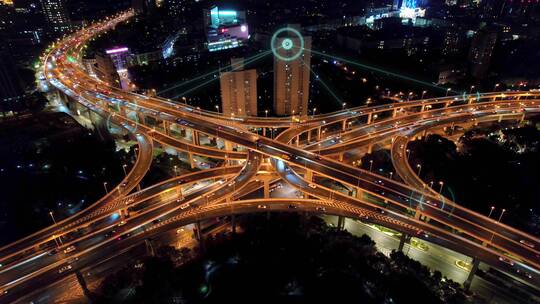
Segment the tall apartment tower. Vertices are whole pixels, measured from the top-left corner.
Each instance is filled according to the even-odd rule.
[[[9,103],[18,102],[24,98],[24,92],[22,83],[12,57],[6,49],[0,46],[0,108],[3,108],[5,103]]]
[[[64,0],[41,0],[41,3],[43,11],[48,27],[57,33],[63,33],[67,32],[71,30],[71,24],[68,13],[66,9],[65,2]]]
[[[304,48],[296,59],[294,55],[299,53],[300,39],[293,37],[279,37],[277,41],[276,45],[282,45],[284,39],[291,39],[293,47],[287,50],[283,48],[279,49],[278,53],[285,58],[295,58],[291,60],[284,60],[277,57],[274,58],[274,110],[277,115],[294,115],[307,116],[308,112],[309,87],[310,81],[311,37],[304,37]]]
[[[229,116],[257,116],[257,73],[255,69],[244,70],[243,58],[231,60],[231,71],[224,72],[220,76],[220,81],[222,105],[223,114]]]
[[[493,51],[497,41],[497,31],[489,29],[480,29],[476,34],[473,39],[471,44],[471,48],[469,54],[469,59],[471,71],[472,76],[479,79],[484,78],[486,75],[490,64]]]

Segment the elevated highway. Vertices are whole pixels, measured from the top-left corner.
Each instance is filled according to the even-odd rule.
[[[349,149],[368,146],[378,142],[391,141],[399,135],[410,134],[420,126],[434,126],[465,119],[478,119],[486,116],[523,115],[540,107],[540,92],[512,92],[457,96],[407,102],[371,107],[361,107],[310,117],[276,118],[234,118],[176,103],[165,99],[140,95],[114,88],[99,80],[88,76],[74,57],[80,58],[80,50],[90,38],[130,18],[133,12],[126,12],[103,22],[95,24],[61,40],[43,59],[44,76],[75,107],[82,106],[105,117],[128,130],[140,143],[138,163],[125,181],[126,185],[135,187],[148,168],[154,143],[189,153],[190,163],[193,154],[225,159],[225,167],[202,171],[170,180],[123,198],[100,203],[63,222],[0,249],[0,261],[8,261],[11,268],[0,271],[0,291],[10,290],[0,301],[15,299],[27,290],[59,279],[97,261],[111,252],[125,250],[153,236],[186,224],[212,217],[253,212],[284,211],[304,211],[342,215],[379,224],[438,243],[491,264],[500,266],[502,253],[520,260],[518,267],[540,270],[540,239],[469,210],[433,192],[426,192],[415,183],[405,184],[343,163],[325,156],[343,153]],[[273,200],[268,197],[268,186],[277,176],[306,194],[304,199]],[[58,234],[69,240],[60,249],[76,245],[77,251],[54,253],[52,259],[47,252]],[[253,127],[272,128],[287,128],[275,140],[249,132]],[[353,189],[352,193],[343,193],[331,189],[322,182],[322,178],[333,180]],[[200,136],[224,141],[224,149],[201,145]],[[323,128],[332,128],[341,134],[338,140],[323,138]],[[184,193],[183,185],[209,179],[203,187]],[[264,198],[245,200],[241,197],[262,187]],[[125,217],[122,222],[106,220],[116,212]],[[244,166],[230,166],[228,160],[242,161]],[[300,147],[301,137],[307,137],[307,146]],[[68,264],[73,266],[65,273],[58,270]],[[186,135],[175,135],[173,131],[181,129]],[[112,191],[124,195],[130,193],[126,191]],[[310,145],[312,136],[316,142]],[[428,200],[434,204],[424,204]]]

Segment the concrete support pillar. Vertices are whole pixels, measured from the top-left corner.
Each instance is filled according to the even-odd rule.
[[[395,118],[396,117],[398,112],[398,108],[394,108],[392,114],[392,118]]]
[[[195,234],[196,238],[200,243],[202,240],[201,224],[200,221],[198,221],[195,223],[196,229],[195,228],[196,236]]]
[[[425,110],[425,105],[422,105],[421,110],[420,112],[424,112]]]
[[[475,99],[473,98],[469,98],[468,104],[472,104],[473,103]]]
[[[192,140],[193,144],[200,146],[198,145],[200,145],[200,141],[199,134],[197,131],[192,129]]]
[[[369,144],[368,147],[367,153],[371,154],[373,149],[373,144]]]
[[[261,128],[263,129],[263,136],[266,137],[266,127]]]
[[[445,102],[444,107],[447,108],[450,106],[451,102],[449,101],[447,102]]]
[[[226,151],[232,151],[233,149],[233,143],[229,141],[224,140],[226,141],[224,141],[224,146]]]
[[[338,222],[337,226],[338,230],[343,230],[345,225],[345,217],[343,216],[338,216]]]
[[[318,127],[317,130],[317,141],[320,141],[321,139],[321,127]]]
[[[525,113],[523,113],[520,118],[519,121],[520,123],[524,121],[525,117]]]
[[[297,146],[301,145],[300,144],[300,135],[298,135],[295,137],[296,145]]]
[[[264,179],[264,198],[270,198],[270,190],[269,192],[270,181],[268,179]]]
[[[145,239],[145,243],[147,252],[147,254],[153,257],[154,255],[155,257],[155,252],[152,244],[150,240],[149,239]]]
[[[340,153],[338,155],[339,157],[339,161],[342,162],[343,162],[344,158],[344,153]]]
[[[307,141],[308,143],[311,142],[311,132],[312,134],[311,130],[308,130],[307,133]]]
[[[146,125],[145,119],[145,115],[142,113],[138,111],[136,113],[138,122],[139,124]]]
[[[498,122],[501,122],[503,117],[504,116],[500,115],[498,117]]]
[[[78,270],[75,272],[78,283],[80,286],[82,290],[84,295],[90,300],[92,295],[90,290],[89,290],[86,282],[83,275],[80,271],[81,270]]]
[[[166,135],[170,135],[170,122],[165,120],[164,119],[162,123],[163,125],[164,131]]]
[[[193,155],[190,151],[188,154],[188,156],[191,168],[192,169],[196,168],[195,163],[193,159]]]
[[[363,192],[360,188],[356,188],[355,192],[355,196],[357,199],[361,199],[363,196]]]
[[[400,239],[400,241],[398,247],[398,251],[403,251],[403,246],[404,248],[405,243],[409,243],[411,238],[411,236],[405,233],[402,233]]]
[[[471,271],[470,271],[468,276],[464,283],[463,282],[463,286],[465,290],[469,290],[469,289],[474,278],[474,276],[477,270],[478,270],[479,262],[480,262],[477,258],[473,258]]]
[[[233,214],[231,217],[231,230],[233,234],[236,234],[236,216]]]
[[[119,105],[119,111],[120,115],[125,116],[123,117],[127,117],[127,115],[126,108],[122,106]]]
[[[311,182],[313,181],[313,171],[309,170],[307,170],[304,177],[306,181]]]
[[[367,124],[371,124],[372,120],[372,113],[369,113],[367,119]]]
[[[347,127],[347,120],[346,119],[342,121],[342,131],[345,131]]]

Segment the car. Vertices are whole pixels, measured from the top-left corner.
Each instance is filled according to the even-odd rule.
[[[257,208],[260,209],[267,209],[267,206],[265,205],[258,205]]]
[[[72,245],[68,247],[64,250],[64,254],[65,252],[66,254],[72,252],[76,250],[76,247],[73,245]]]
[[[117,226],[119,227],[125,225],[126,223],[126,221],[122,220],[121,220]]]
[[[317,186],[315,184],[311,183],[309,183],[308,186],[313,189],[317,188]]]
[[[325,212],[326,211],[325,207],[316,207],[317,212],[318,211]]]
[[[323,158],[318,154],[315,156],[315,159],[320,160]]]
[[[525,240],[521,240],[519,241],[522,245],[523,244],[531,248],[535,248],[535,245]]]
[[[514,262],[511,260],[505,257],[499,256],[499,261],[500,261],[507,264],[511,266],[514,266]]]
[[[4,295],[8,294],[9,290],[7,289],[3,290],[0,291],[0,296],[3,295]]]
[[[181,209],[183,210],[189,207],[191,205],[188,203],[181,205],[180,208]]]
[[[79,257],[73,257],[67,260],[68,265],[69,264],[71,264],[77,261],[78,261]]]
[[[131,233],[127,233],[125,234],[124,234],[118,237],[117,240],[122,240],[131,236]]]
[[[384,214],[386,212],[384,210],[380,208],[376,208],[376,211],[381,214]]]
[[[287,207],[290,209],[297,209],[298,207],[299,206],[293,205],[292,204]]]
[[[59,275],[60,274],[61,274],[67,271],[72,269],[72,266],[70,265],[66,265],[62,267],[58,270]]]

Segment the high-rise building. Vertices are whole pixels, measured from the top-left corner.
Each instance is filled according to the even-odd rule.
[[[110,56],[106,53],[102,52],[97,52],[95,58],[96,62],[95,69],[96,76],[103,81],[107,82],[110,86],[121,87],[120,77],[115,66],[114,62]]]
[[[223,114],[229,116],[257,116],[257,73],[255,69],[244,70],[243,63],[243,58],[231,60],[231,71],[224,72],[220,76],[220,81],[222,105]]]
[[[486,76],[491,60],[492,55],[497,39],[497,31],[493,30],[486,29],[482,29],[477,32],[473,38],[469,55],[469,60],[471,72],[471,75],[476,78],[482,78]]]
[[[295,115],[306,116],[308,112],[309,84],[310,83],[311,37],[304,37],[304,49],[299,51],[299,47],[293,47],[286,50],[282,48],[277,51],[285,58],[294,58],[291,60],[283,60],[277,57],[274,58],[274,110],[277,115]],[[277,41],[276,45],[282,45],[284,39],[289,39],[293,46],[300,46],[300,39],[292,37],[279,37]],[[294,55],[300,52],[298,58]]]
[[[459,53],[461,44],[462,42],[462,37],[459,31],[453,29],[449,29],[444,33],[442,52],[443,55],[454,55],[458,53]]]
[[[13,59],[9,53],[7,49],[0,49],[0,102],[1,104],[17,102],[24,97],[24,90],[15,65]],[[0,108],[4,108],[3,106]]]
[[[63,33],[67,32],[71,30],[71,24],[64,0],[41,0],[41,3],[46,22],[48,27],[55,32],[59,33]]]

